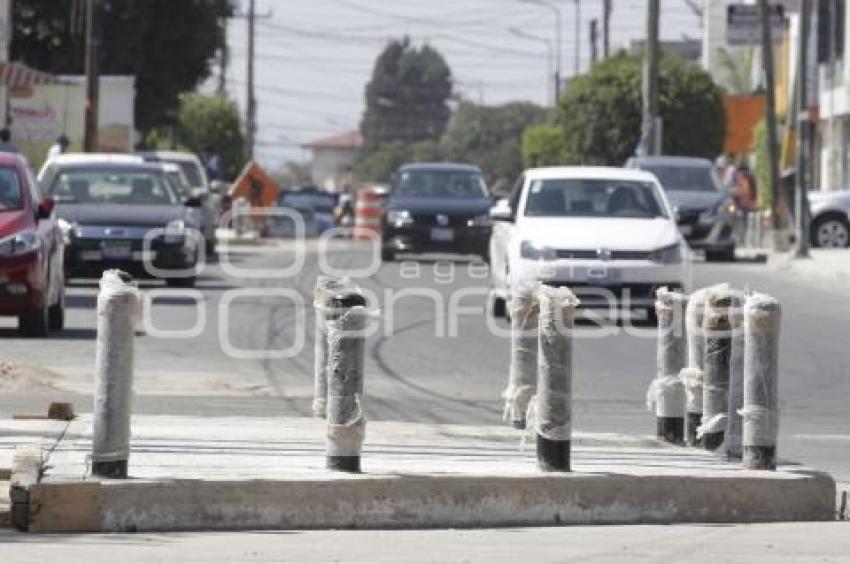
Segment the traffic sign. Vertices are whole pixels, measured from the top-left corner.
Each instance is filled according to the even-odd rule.
[[[737,46],[758,45],[761,41],[761,33],[760,18],[758,6],[747,4],[732,4],[727,7],[727,23],[726,40],[728,45]],[[787,22],[783,5],[773,4],[769,7],[773,41],[781,41]]]

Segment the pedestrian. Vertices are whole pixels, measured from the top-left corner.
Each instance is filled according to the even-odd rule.
[[[736,168],[734,178],[734,190],[736,202],[739,208],[746,212],[757,210],[758,198],[756,179],[745,160],[741,160]]]
[[[56,143],[48,149],[47,158],[48,161],[66,152],[68,147],[70,143],[68,138],[63,132],[57,139]]]
[[[11,140],[11,133],[8,127],[3,127],[0,131],[0,152],[13,153],[20,153],[19,149]]]

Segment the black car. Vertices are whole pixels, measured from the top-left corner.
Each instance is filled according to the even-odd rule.
[[[650,172],[657,177],[676,214],[678,226],[691,248],[705,251],[706,260],[734,260],[736,243],[734,234],[736,207],[732,198],[722,190],[711,161],[703,158],[664,156],[650,157],[634,157],[625,166]]]
[[[487,260],[489,240],[492,228],[489,212],[492,202],[481,170],[474,166],[445,163],[406,164],[398,170],[382,216],[382,259],[392,261],[398,253],[421,253],[432,252],[443,253],[476,254]]]
[[[184,199],[160,165],[94,156],[77,157],[69,155],[51,160],[40,173],[42,184],[57,206],[57,215],[66,234],[65,268],[67,277],[98,276],[106,269],[119,268],[137,276],[151,276],[164,279],[171,286],[193,286],[195,281],[194,268],[199,258],[199,249],[204,240],[200,233],[197,207],[201,204],[197,198]]]

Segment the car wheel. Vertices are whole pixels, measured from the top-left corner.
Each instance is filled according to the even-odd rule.
[[[850,226],[846,220],[839,216],[835,215],[828,215],[817,219],[812,226],[812,243],[814,247],[829,248],[844,248],[850,246]]]
[[[19,330],[25,337],[46,337],[49,329],[49,309],[45,301],[38,310],[19,316]]]
[[[705,258],[707,262],[733,262],[735,259],[735,251],[734,247],[729,247],[731,248],[720,251],[705,251]]]
[[[381,258],[383,262],[393,262],[395,259],[395,253],[388,249],[382,247],[381,254]]]
[[[206,240],[206,252],[208,256],[212,256],[216,254],[217,241],[214,235],[212,238]]]
[[[196,277],[191,276],[189,277],[184,277],[168,278],[165,280],[168,287],[183,288],[194,288],[196,281]]]
[[[492,295],[491,302],[491,313],[494,318],[499,318],[506,317],[507,313],[506,300]]]
[[[60,290],[60,294],[59,299],[56,304],[50,306],[48,313],[48,322],[49,330],[54,331],[60,331],[64,329],[65,319],[65,305],[64,290]]]

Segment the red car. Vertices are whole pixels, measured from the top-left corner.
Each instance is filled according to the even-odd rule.
[[[43,196],[26,160],[18,154],[0,152],[0,316],[18,316],[20,331],[27,336],[46,336],[50,330],[61,330],[64,325],[64,271],[63,266],[64,238],[53,211],[55,202],[50,198]]]

